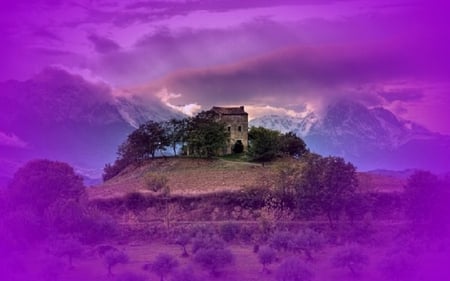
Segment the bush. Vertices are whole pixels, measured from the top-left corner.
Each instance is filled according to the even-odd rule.
[[[230,250],[223,248],[202,248],[197,251],[193,259],[198,263],[205,269],[209,271],[213,276],[217,276],[220,274],[220,270],[234,262],[234,257]]]
[[[337,267],[346,268],[350,270],[353,275],[357,275],[361,273],[364,266],[368,265],[368,257],[363,251],[360,247],[353,245],[348,245],[342,249],[335,254],[332,261],[334,266]]]
[[[178,261],[172,256],[168,254],[159,254],[155,259],[155,261],[151,264],[150,269],[159,276],[161,281],[163,281],[165,276],[172,272],[178,265]]]
[[[28,206],[42,216],[44,211],[53,203],[59,200],[68,200],[73,199],[77,202],[85,192],[82,178],[76,174],[71,166],[65,163],[46,160],[34,160],[27,163],[16,172],[9,186],[12,198],[15,203]]]
[[[112,250],[107,252],[104,256],[104,261],[107,267],[109,276],[110,275],[112,275],[112,268],[118,264],[123,264],[128,263],[129,259],[129,258],[124,252],[115,250]]]
[[[176,244],[181,246],[183,250],[182,257],[188,257],[189,255],[187,251],[186,246],[190,243],[192,238],[190,234],[184,232],[179,234],[178,235],[175,240],[175,244]]]
[[[295,235],[292,246],[294,250],[299,252],[303,252],[308,260],[313,260],[312,252],[322,249],[325,242],[325,239],[323,235],[311,229],[306,229],[296,235]]]
[[[54,254],[59,257],[67,257],[70,267],[74,266],[73,265],[73,258],[82,256],[83,251],[83,247],[79,240],[71,236],[67,236],[65,237],[61,237],[56,240],[52,242],[52,246]]]
[[[238,235],[240,231],[240,225],[235,223],[229,222],[227,222],[220,226],[220,232],[221,236],[225,242],[230,242],[234,240]]]
[[[117,223],[114,218],[110,216],[97,211],[98,210],[90,210],[85,218],[81,228],[80,227],[81,237],[82,241],[86,243],[99,243],[106,240],[113,238],[118,234],[119,229]]]
[[[81,229],[86,216],[85,213],[85,208],[78,202],[72,199],[68,200],[59,200],[51,204],[47,209],[45,213],[45,218],[46,222],[56,233],[65,234],[72,234],[79,233]]]
[[[294,257],[290,257],[281,263],[276,272],[275,277],[276,275],[276,280],[281,281],[308,281],[312,280],[313,275],[302,262],[298,258]]]
[[[267,269],[267,265],[269,265],[275,261],[276,259],[276,254],[275,250],[270,247],[266,246],[260,248],[258,252],[258,258],[259,262],[263,265],[263,271],[266,271]]]
[[[293,250],[294,245],[293,242],[295,237],[294,234],[288,231],[276,231],[273,235],[270,240],[270,244],[272,248],[276,249],[278,251],[289,251]]]
[[[145,209],[147,206],[147,199],[142,193],[138,192],[131,192],[126,194],[125,199],[125,205],[128,210],[135,211],[139,211]]]
[[[196,276],[194,271],[192,267],[184,267],[174,272],[172,279],[172,281],[199,281],[199,278]]]
[[[118,275],[115,280],[118,281],[145,281],[149,279],[144,275],[131,272],[127,271],[129,272],[125,272]]]

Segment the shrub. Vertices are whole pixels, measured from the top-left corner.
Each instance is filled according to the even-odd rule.
[[[79,233],[82,227],[83,222],[85,219],[85,211],[83,206],[78,202],[72,199],[67,200],[59,200],[51,204],[47,209],[45,213],[45,220],[48,225],[54,230],[58,233],[63,234],[70,234]]]
[[[274,249],[270,247],[265,246],[260,248],[258,252],[258,258],[259,262],[263,265],[263,271],[268,271],[267,269],[267,265],[269,265],[275,261],[276,257],[276,253]]]
[[[192,267],[185,267],[175,271],[172,278],[172,281],[199,281],[199,278],[196,276],[194,271]]]
[[[295,238],[294,234],[288,231],[276,231],[273,235],[270,240],[270,243],[271,247],[279,251],[288,251],[293,250],[294,245],[293,244],[294,238]]]
[[[238,235],[240,231],[240,225],[231,222],[227,222],[220,226],[220,234],[224,241],[226,242],[230,242],[234,240]]]
[[[276,272],[275,277],[276,275],[276,280],[281,281],[308,281],[312,280],[313,275],[302,262],[298,258],[294,257],[290,257],[281,263]]]
[[[172,256],[168,254],[160,254],[156,257],[154,262],[150,265],[150,269],[159,276],[161,281],[163,281],[165,276],[172,272],[178,265],[178,261]]]
[[[181,246],[183,251],[182,256],[183,257],[188,257],[189,255],[187,251],[186,246],[190,243],[192,238],[190,234],[186,232],[178,234],[178,235],[175,240],[175,244],[179,245]]]
[[[112,268],[118,264],[123,264],[128,263],[129,259],[129,257],[122,251],[112,250],[107,252],[104,256],[104,261],[107,267],[109,276],[110,275],[112,275]]]
[[[324,246],[325,239],[323,235],[311,229],[306,229],[296,235],[293,240],[293,246],[292,244],[293,249],[299,252],[303,252],[308,260],[313,260],[312,252],[320,250]]]
[[[198,263],[205,269],[209,271],[213,276],[217,276],[220,274],[220,270],[234,262],[234,257],[230,250],[223,248],[202,248],[196,252],[195,257],[194,255],[194,260]]]
[[[57,239],[58,240],[52,242],[53,251],[56,256],[61,257],[67,257],[71,268],[73,265],[73,258],[82,256],[83,251],[83,247],[79,240],[71,236],[66,236],[68,237],[61,237]]]
[[[346,268],[350,270],[353,275],[357,275],[361,273],[364,266],[368,265],[368,257],[363,251],[360,247],[353,245],[348,245],[342,249],[335,254],[332,261],[334,266],[337,267]]]
[[[82,178],[76,174],[71,166],[65,163],[46,160],[34,160],[27,163],[22,167],[17,170],[9,186],[13,201],[19,204],[27,205],[42,216],[44,212],[50,205],[58,200],[66,200],[70,199],[79,200],[85,191]]]
[[[110,239],[114,237],[118,234],[119,230],[117,223],[111,216],[102,213],[95,210],[90,210],[85,218],[81,228],[80,227],[81,237],[82,241],[88,243],[99,243],[106,240]]]
[[[193,238],[192,243],[192,252],[195,253],[199,250],[202,249],[208,249],[210,248],[215,249],[219,249],[224,248],[224,241],[215,235],[204,235],[198,234]]]
[[[137,211],[145,209],[147,206],[147,199],[142,193],[138,192],[131,192],[126,194],[125,199],[125,205],[127,209],[133,211]]]
[[[132,272],[128,271],[118,275],[115,279],[117,281],[147,281],[148,279],[145,275],[139,274]]]

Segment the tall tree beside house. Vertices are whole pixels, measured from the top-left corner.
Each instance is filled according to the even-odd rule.
[[[265,162],[270,161],[276,157],[280,150],[280,132],[272,130],[261,127],[252,127],[249,132],[249,154],[252,160],[264,163]]]
[[[197,156],[210,158],[211,157],[223,154],[226,148],[229,137],[229,133],[226,129],[226,125],[218,119],[219,117],[217,113],[213,111],[203,111],[198,114],[189,120],[187,131],[187,139],[188,147],[187,145],[188,154]]]
[[[173,118],[163,123],[163,126],[167,140],[173,151],[174,156],[178,155],[177,154],[177,146],[179,145],[183,145],[187,137],[187,133],[188,119],[177,119]]]

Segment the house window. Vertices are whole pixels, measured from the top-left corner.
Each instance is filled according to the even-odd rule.
[[[240,126],[238,126],[238,131],[241,132],[242,131],[242,127]]]
[[[231,126],[228,126],[227,128],[229,133],[231,130]]]

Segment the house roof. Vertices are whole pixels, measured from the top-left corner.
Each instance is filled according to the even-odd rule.
[[[235,107],[218,107],[214,106],[211,110],[219,114],[224,115],[249,115],[245,112],[244,107],[245,106]]]

